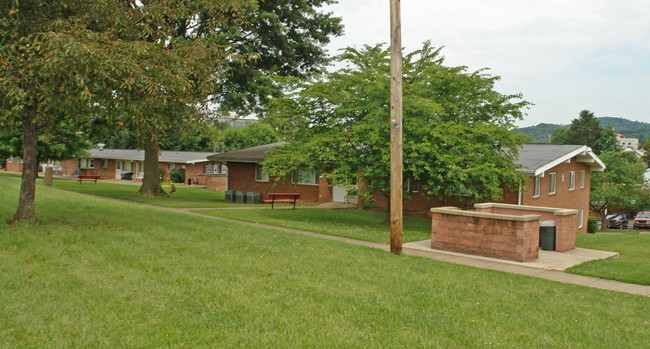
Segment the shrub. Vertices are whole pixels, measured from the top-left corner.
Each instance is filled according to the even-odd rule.
[[[589,217],[588,219],[588,223],[587,232],[591,234],[595,234],[597,232],[598,228],[598,219],[593,217]]]
[[[169,174],[170,176],[170,180],[175,183],[184,183],[185,181],[185,170],[181,168],[175,168],[171,170],[170,170]]]

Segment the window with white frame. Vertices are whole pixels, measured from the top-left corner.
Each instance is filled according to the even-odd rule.
[[[94,159],[92,159],[82,158],[80,162],[80,167],[83,168],[94,168]]]
[[[569,176],[569,190],[574,190],[575,188],[575,171],[570,171]]]
[[[557,182],[556,184],[557,174],[555,173],[550,173],[549,176],[549,194],[553,194],[556,193],[556,188]]]
[[[103,159],[102,162],[102,168],[108,168],[108,159]]]
[[[292,183],[296,184],[317,185],[319,184],[319,179],[320,175],[318,172],[311,169],[304,168],[300,168],[293,173]]]
[[[583,221],[584,217],[583,215],[583,211],[582,208],[579,212],[579,219],[578,226],[580,229],[583,225]]]
[[[581,176],[580,183],[580,187],[583,188],[585,187],[585,179],[586,175],[585,170],[581,170]]]
[[[541,176],[539,175],[537,176],[535,176],[534,183],[534,192],[533,197],[538,197],[540,196],[540,192]]]
[[[261,165],[257,164],[256,165],[256,181],[263,182],[268,182],[269,180],[269,174],[268,170],[264,169]]]

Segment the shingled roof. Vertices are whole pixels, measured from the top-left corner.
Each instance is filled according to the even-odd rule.
[[[222,153],[211,155],[207,158],[212,161],[228,161],[237,162],[260,163],[266,159],[268,152],[272,151],[276,147],[280,147],[288,142],[279,142],[275,143],[269,144],[259,146]]]
[[[91,155],[88,158],[114,159],[119,160],[143,161],[145,152],[143,150],[125,149],[93,149],[88,151]],[[215,152],[198,152],[176,151],[161,151],[159,158],[159,162],[194,164],[194,163],[208,161],[207,157]]]
[[[523,167],[523,171],[531,175],[537,176],[554,167],[575,157],[577,161],[587,164],[593,171],[604,171],[605,165],[593,152],[589,147],[582,145],[569,145],[557,144],[535,143],[525,143],[519,153],[519,158],[515,161]]]

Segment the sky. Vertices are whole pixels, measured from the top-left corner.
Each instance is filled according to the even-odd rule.
[[[636,121],[650,122],[650,0],[461,0],[447,1],[425,0],[401,0],[402,45],[407,53],[416,49],[429,39],[434,47],[444,46],[445,65],[454,66],[465,65],[471,70],[490,68],[489,74],[502,77],[495,89],[504,94],[522,93],[525,100],[534,103],[518,126],[523,127],[544,123],[569,124],[585,108],[599,117],[609,116],[622,117]],[[359,47],[365,44],[388,43],[390,39],[390,0],[339,0],[338,4],[330,5],[324,9],[342,18],[345,28],[344,36],[332,38],[327,50],[334,55],[339,49],[350,46]]]

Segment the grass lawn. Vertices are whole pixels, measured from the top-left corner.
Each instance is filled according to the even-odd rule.
[[[156,205],[165,207],[180,208],[221,207],[238,207],[247,205],[235,203],[228,203],[224,201],[224,193],[220,193],[202,188],[196,188],[180,186],[176,186],[176,192],[166,197],[144,197],[137,194],[139,186],[133,185],[96,182],[77,182],[76,180],[58,179],[54,179],[53,183],[53,187],[82,193],[98,195]],[[163,188],[169,194],[169,186],[164,184]]]
[[[650,341],[648,326],[650,298],[440,262],[417,257],[396,256],[383,251],[339,242],[185,215],[49,188],[37,187],[37,205],[38,223],[0,224],[0,347],[207,347],[454,347],[533,347],[542,348],[645,347]],[[0,217],[7,218],[16,210],[19,178],[0,175]]]
[[[313,208],[313,209],[279,210],[206,210],[194,211],[204,214],[251,222],[260,223],[326,234],[362,240],[383,243],[390,243],[390,226],[386,219],[386,214],[376,212],[355,210],[334,210]],[[423,218],[405,217],[403,228],[403,241],[407,242],[431,239],[431,220]]]
[[[621,256],[617,259],[610,259],[594,261],[582,264],[569,269],[568,272],[578,274],[598,277],[645,285],[650,285],[650,235],[639,235],[638,231],[614,230],[617,233],[621,232],[625,235],[583,234],[577,234],[576,245],[577,247],[618,252]]]

